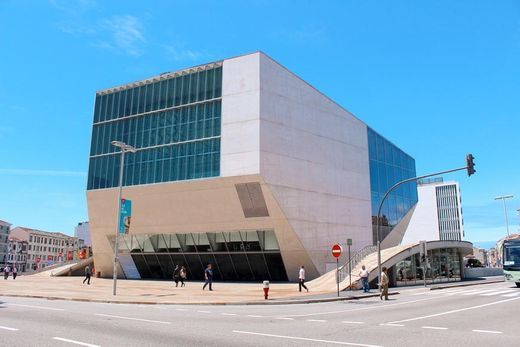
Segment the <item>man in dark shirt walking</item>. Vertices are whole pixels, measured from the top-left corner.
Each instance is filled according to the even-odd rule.
[[[208,264],[208,265],[205,271],[205,283],[203,287],[203,290],[205,290],[206,286],[209,285],[209,290],[212,291],[212,279],[213,277],[212,264]]]

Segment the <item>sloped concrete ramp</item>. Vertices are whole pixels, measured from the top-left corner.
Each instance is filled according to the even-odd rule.
[[[369,281],[375,280],[378,276],[377,251],[368,255],[354,267],[349,278],[348,274],[340,283],[339,290],[345,290],[349,288],[350,280],[350,276],[352,279],[352,287],[357,288],[361,287],[359,274],[363,264],[367,268],[370,274]],[[419,243],[410,243],[412,244],[400,245],[381,250],[381,258],[382,266],[389,268],[412,255],[420,253]],[[308,282],[309,288],[318,291],[328,291],[333,292],[337,290],[337,273],[335,269],[313,280]],[[472,243],[464,241],[433,241],[427,243],[427,249],[430,250],[442,248],[457,248],[464,256],[473,252],[473,247]]]

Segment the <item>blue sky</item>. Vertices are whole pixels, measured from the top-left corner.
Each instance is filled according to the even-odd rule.
[[[476,157],[477,173],[469,179],[463,171],[445,177],[460,181],[467,239],[475,241],[496,240],[505,234],[503,208],[492,198],[503,193],[516,196],[507,202],[511,230],[518,230],[520,201],[519,129],[520,125],[520,1],[322,1],[105,1],[83,0],[24,1],[4,0],[0,2],[0,190],[0,218],[17,225],[71,233],[76,223],[87,219],[85,191],[94,96],[96,90],[203,63],[258,50],[263,51],[342,105],[415,158],[418,175],[465,165],[465,154],[471,152]]]

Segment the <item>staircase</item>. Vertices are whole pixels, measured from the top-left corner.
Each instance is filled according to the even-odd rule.
[[[130,254],[119,254],[118,257],[119,263],[127,279],[141,279],[141,277],[137,268]]]

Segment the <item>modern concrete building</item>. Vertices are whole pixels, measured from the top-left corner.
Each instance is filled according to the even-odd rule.
[[[83,245],[89,247],[91,247],[91,240],[90,235],[89,222],[87,221],[85,222],[80,222],[74,229],[74,236],[79,239],[83,239]]]
[[[190,278],[202,278],[205,264],[214,263],[216,280],[297,280],[299,266],[305,265],[309,279],[324,273],[328,263],[335,262],[330,253],[331,244],[353,240],[352,253],[374,244],[373,225],[379,200],[393,183],[416,175],[414,159],[325,95],[261,52],[257,52],[157,76],[112,88],[101,90],[96,93],[87,193],[90,229],[96,269],[105,277],[112,275],[113,253],[117,215],[120,154],[110,141],[119,140],[136,147],[137,153],[127,153],[124,166],[123,197],[132,200],[132,221],[129,233],[121,238],[119,264],[121,278],[171,278],[174,264],[186,264]],[[410,182],[391,194],[384,206],[381,221],[384,237],[401,222],[417,201],[416,185]]]
[[[8,242],[8,238],[10,231],[11,224],[5,221],[1,220],[0,221],[0,267],[3,267],[6,263],[7,258]]]
[[[16,267],[18,272],[24,272],[28,269],[27,266],[27,262],[28,242],[11,236],[8,241],[8,246],[7,263],[12,266]]]
[[[423,180],[418,182],[418,201],[401,242],[402,244],[417,242],[422,240],[431,241],[441,240],[442,241],[460,241],[464,240],[464,228],[461,201],[460,188],[458,182],[452,181],[444,182],[442,178]]]
[[[16,227],[11,230],[10,237],[11,238],[27,242],[28,246],[27,253],[27,270],[44,268],[53,264],[65,262],[71,260],[78,259],[78,251],[83,248],[83,240],[57,232],[49,232],[23,227]]]

